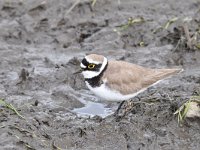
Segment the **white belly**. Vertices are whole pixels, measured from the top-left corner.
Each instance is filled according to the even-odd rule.
[[[100,87],[94,87],[96,88],[91,87],[87,81],[85,82],[88,88],[96,95],[102,99],[108,101],[120,101],[127,100],[134,97],[140,93],[146,90],[146,88],[139,91],[135,93],[126,95],[122,95],[120,92],[112,90],[105,86],[105,82],[103,85],[102,83]]]

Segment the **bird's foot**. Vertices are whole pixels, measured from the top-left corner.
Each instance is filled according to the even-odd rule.
[[[119,106],[118,107],[118,108],[115,113],[114,115],[116,118],[118,120],[122,118],[127,115],[127,114],[133,110],[134,106],[134,101],[132,100],[129,100],[121,102]]]

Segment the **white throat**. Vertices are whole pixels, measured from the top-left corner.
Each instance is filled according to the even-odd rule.
[[[104,59],[101,67],[99,71],[98,72],[96,71],[87,71],[89,70],[85,71],[82,71],[82,73],[85,79],[89,79],[97,76],[101,73],[106,66],[108,62],[107,58],[104,57]]]

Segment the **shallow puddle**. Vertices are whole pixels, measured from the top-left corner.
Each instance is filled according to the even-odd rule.
[[[107,108],[107,104],[98,102],[97,103],[98,99],[99,98],[97,98],[92,95],[87,91],[81,91],[81,94],[82,92],[80,99],[79,97],[79,101],[83,103],[85,106],[81,108],[76,108],[71,111],[75,112],[78,116],[83,117],[92,117],[96,116],[96,115],[101,117],[104,118],[109,115],[113,114],[114,112],[115,111],[108,107]]]
[[[101,116],[102,118],[106,118],[105,117],[114,113],[110,108],[106,108],[106,105],[100,103],[92,102],[88,102],[84,107],[80,108],[76,108],[72,111],[76,113],[77,113],[78,116],[85,117],[93,117],[97,115],[97,116]]]

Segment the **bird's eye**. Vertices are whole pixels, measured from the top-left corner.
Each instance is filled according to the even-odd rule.
[[[89,64],[88,67],[89,69],[93,69],[95,66],[95,64]]]

